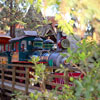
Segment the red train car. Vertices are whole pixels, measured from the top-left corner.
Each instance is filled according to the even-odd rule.
[[[10,51],[10,46],[9,41],[11,38],[12,37],[8,36],[0,34],[0,64],[4,64],[8,63],[8,58],[5,53],[5,52]]]

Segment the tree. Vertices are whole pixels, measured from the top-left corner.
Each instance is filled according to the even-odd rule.
[[[21,22],[22,19],[24,15],[26,10],[27,10],[26,7],[26,5],[24,0],[21,2],[17,2],[17,0],[9,0],[5,1],[5,0],[0,3],[4,6],[2,6],[2,11],[0,13],[0,19],[2,22],[1,24],[0,22],[1,26],[0,24],[1,28],[1,29],[8,30],[6,29],[10,27],[10,35],[11,37],[15,37],[15,27],[17,23]]]
[[[38,34],[43,35],[48,33],[49,32],[50,32],[54,34],[55,33],[53,28],[52,27],[51,22],[46,19],[43,15],[41,11],[37,11],[39,10],[35,7],[35,3],[33,3],[29,8],[25,16],[24,18],[23,16],[23,21],[25,24],[25,28],[23,29],[28,30],[32,30],[37,31]]]
[[[33,30],[39,27],[39,26],[43,26],[41,25],[46,24],[44,22],[44,18],[41,12],[37,12],[36,7],[35,9],[33,5],[31,5],[28,10],[24,18],[23,17],[23,22],[26,23],[25,28],[25,30]]]

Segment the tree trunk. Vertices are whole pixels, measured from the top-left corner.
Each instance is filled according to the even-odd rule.
[[[15,24],[14,24],[10,26],[10,36],[13,38],[15,38]],[[10,13],[12,17],[12,15],[13,4],[13,0],[11,0],[10,5]],[[11,17],[10,19],[11,23],[13,21]]]
[[[10,36],[13,37],[12,30],[12,26],[10,26]]]
[[[13,38],[15,38],[15,28],[16,28],[14,23],[13,27],[13,31],[12,35],[13,33]]]
[[[10,26],[10,36],[13,38],[15,38],[15,25],[16,24]]]

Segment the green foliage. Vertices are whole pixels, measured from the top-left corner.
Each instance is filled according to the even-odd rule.
[[[74,8],[74,14],[78,16],[79,17],[81,17],[81,20],[84,24],[83,19],[84,21],[87,20],[91,20],[94,16],[96,18],[100,18],[100,14],[99,10],[98,6],[99,8],[99,3],[100,1],[98,0],[96,2],[93,0],[90,1],[90,2],[86,0],[78,1],[80,0],[69,0],[71,1],[67,0],[47,0],[43,2],[47,2],[46,3],[48,6],[53,5],[58,5],[59,7],[58,11],[59,10],[60,11],[60,15],[63,14],[64,14],[67,12],[71,12],[72,14],[72,8]],[[65,13],[63,13],[64,11]]]
[[[75,88],[74,88],[76,92],[75,93],[75,97],[78,99],[76,100],[81,99],[81,97],[85,99],[86,100],[96,100],[96,98],[99,98],[100,94],[99,95],[100,91],[99,92],[97,88],[99,87],[100,78],[99,80],[100,74],[100,55],[99,51],[100,53],[100,48],[96,46],[98,45],[94,44],[96,43],[92,41],[93,42],[86,42],[86,40],[83,40],[82,43],[78,43],[78,47],[79,47],[76,52],[72,52],[72,50],[68,49],[68,53],[70,54],[69,58],[65,61],[68,63],[70,63],[74,66],[78,68],[83,74],[84,72],[84,76],[85,75],[83,80],[74,80],[75,86],[76,84]],[[76,66],[75,65],[76,63]]]
[[[10,100],[30,100],[28,98],[30,97],[28,96],[27,96],[21,92],[19,92],[13,91],[15,92],[11,95],[12,97],[12,99]]]
[[[24,15],[24,14],[26,11],[27,10],[26,5],[24,1],[24,0],[21,2],[15,3],[18,1],[14,0],[11,0],[13,1],[9,0],[4,1],[6,0],[2,1],[1,5],[2,3],[2,6],[3,4],[2,9],[0,13],[0,21],[1,19],[0,27],[3,31],[4,30],[8,31],[10,26],[14,25],[19,23],[22,24],[22,19]]]
[[[58,27],[62,28],[60,29],[62,30],[66,33],[68,34],[73,33],[73,29],[72,26],[74,22],[75,21],[70,20],[68,23],[66,20],[65,21],[61,15],[57,14],[56,17],[57,22],[58,20]]]
[[[44,19],[42,13],[41,12],[37,12],[37,8],[33,6],[35,5],[33,3],[29,8],[25,16],[22,21],[25,23],[24,27],[25,25],[25,30],[33,30],[38,32],[39,34],[38,29],[38,28],[42,28],[44,26],[42,25],[47,25],[48,24],[47,20]]]
[[[99,20],[100,18],[100,14],[99,10],[100,10],[99,6],[100,0],[95,0],[97,1],[92,0],[86,1],[88,0],[35,0],[37,1],[33,0],[35,1],[35,6],[39,12],[41,8],[44,8],[44,12],[45,11],[47,7],[52,6],[54,6],[57,10],[56,20],[58,21],[59,27],[61,27],[61,28],[66,34],[70,34],[74,36],[72,33],[74,33],[72,28],[72,24],[71,23],[67,21],[67,18],[66,13],[69,13],[70,15],[75,17],[78,23],[79,24],[78,29],[82,31],[86,29],[88,22],[92,22],[90,23],[95,27],[97,34],[100,33],[99,21],[96,22],[98,23],[94,23],[94,20],[97,19]],[[27,1],[31,2],[29,3],[32,4],[32,0],[25,0]]]
[[[30,81],[33,86],[35,82],[35,84],[38,83],[42,83],[43,81],[46,77],[45,72],[46,66],[41,63],[42,64],[37,64],[37,63],[39,60],[38,56],[37,58],[33,57],[32,59],[32,63],[34,63],[35,73],[33,72],[32,74],[31,72],[29,73],[35,77],[31,79],[30,80]]]
[[[33,1],[35,0],[29,0],[27,1],[31,4],[33,4]]]

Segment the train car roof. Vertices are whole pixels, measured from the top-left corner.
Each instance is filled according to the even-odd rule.
[[[38,35],[36,31],[24,31],[25,35],[37,36]]]
[[[0,34],[0,38],[10,38],[8,39],[12,38],[9,36]]]
[[[25,35],[23,36],[18,37],[14,38],[13,38],[9,41],[12,42],[20,40],[26,37],[37,36],[38,36],[37,32],[35,31],[24,31]]]
[[[9,40],[12,38],[9,36],[0,34],[0,44],[10,43],[9,42]]]

